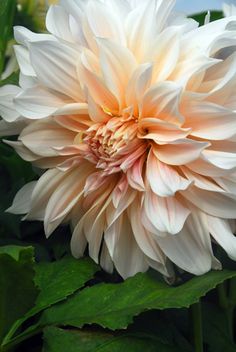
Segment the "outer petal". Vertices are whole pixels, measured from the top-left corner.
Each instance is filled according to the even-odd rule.
[[[159,245],[165,254],[177,265],[181,268],[196,275],[201,275],[207,272],[211,269],[213,260],[215,262],[214,266],[220,268],[220,266],[213,257],[210,245],[209,234],[206,218],[203,214],[201,219],[195,211],[187,220],[184,227],[180,233],[174,236],[168,234],[164,237],[158,237],[157,241]],[[196,228],[198,229],[196,234]],[[208,243],[205,243],[207,239]]]
[[[30,56],[32,65],[40,82],[47,87],[55,90],[69,96],[77,101],[82,101],[83,96],[77,76],[76,65],[79,59],[79,53],[71,47],[61,43],[48,41],[44,41],[42,42],[35,42],[30,44]]]
[[[179,175],[179,173],[173,168],[163,163],[157,159],[152,150],[150,150],[148,157],[147,163],[146,170],[147,179],[151,188],[153,192],[162,197],[166,197],[173,196],[176,192],[180,190],[184,190],[189,187],[192,182],[188,180]]]
[[[190,211],[183,206],[175,197],[160,197],[155,194],[151,191],[146,191],[144,199],[144,209],[146,216],[152,224],[157,230],[156,232],[158,236],[160,232],[167,232],[171,234],[175,234],[181,231],[187,218],[190,213]]]
[[[164,145],[159,145],[157,149],[157,147],[153,147],[153,151],[157,158],[163,162],[172,165],[184,165],[198,159],[204,149],[210,145],[209,143],[205,142],[199,142],[194,140],[188,139],[180,139],[174,142]]]
[[[4,119],[4,120],[8,122],[12,122],[19,118],[20,114],[19,113],[15,108],[13,102],[14,97],[22,90],[18,87],[13,85],[6,85],[0,88],[0,114]]]
[[[234,234],[233,233],[228,221],[226,220],[214,217],[208,216],[208,219],[210,232],[213,237],[217,242],[219,245],[223,247],[231,259],[236,260],[236,238]]]

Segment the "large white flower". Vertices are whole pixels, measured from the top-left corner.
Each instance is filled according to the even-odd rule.
[[[172,13],[174,0],[137,1],[133,0],[62,0],[60,4],[50,8],[46,19],[47,29],[52,34],[35,34],[22,27],[15,27],[15,37],[18,43],[15,49],[20,68],[20,87],[6,86],[0,89],[1,129],[1,135],[19,134],[18,141],[9,142],[23,158],[46,170],[39,180],[26,185],[17,195],[10,210],[14,213],[26,213],[26,219],[43,220],[48,237],[61,222],[70,222],[72,229],[72,251],[75,257],[82,256],[88,243],[90,256],[110,272],[114,266],[124,278],[146,270],[150,266],[167,275],[171,275],[171,262],[189,272],[199,275],[221,267],[212,250],[212,239],[224,248],[232,259],[236,259],[236,240],[234,235],[236,208],[236,17],[226,18],[201,27],[193,20]]]

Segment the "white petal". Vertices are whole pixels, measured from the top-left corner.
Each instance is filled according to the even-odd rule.
[[[184,111],[185,115],[187,118],[186,125],[192,128],[191,135],[205,139],[222,140],[232,137],[236,132],[236,113],[219,105],[207,102],[196,102],[188,106],[185,106]]]
[[[209,227],[210,231],[211,234],[220,246],[222,246],[227,253],[231,259],[236,260],[236,238],[232,231],[228,221],[226,220],[214,217],[208,216]]]
[[[77,101],[80,101],[83,97],[77,74],[76,65],[79,59],[79,53],[71,47],[62,43],[46,41],[41,42],[34,42],[30,44],[30,56],[32,65],[40,82],[47,87],[53,89],[71,97]]]
[[[21,71],[24,75],[31,76],[36,76],[36,74],[30,62],[29,51],[28,49],[23,46],[19,45],[15,45],[14,48],[18,63]]]
[[[31,124],[25,128],[19,137],[23,144],[28,148],[34,153],[41,156],[48,157],[53,156],[57,156],[59,152],[56,152],[54,148],[73,144],[74,139],[76,134],[62,127],[53,121],[49,120],[47,121],[37,121]]]
[[[51,5],[47,13],[46,20],[46,24],[47,30],[55,36],[66,41],[70,42],[74,42],[74,40],[70,30],[69,18],[69,14],[66,11],[62,6],[55,5]]]
[[[42,118],[47,117],[55,113],[59,108],[64,106],[66,103],[65,97],[55,92],[46,89],[39,86],[34,86],[36,87],[29,88],[25,90],[18,94],[14,100],[17,111],[19,111],[21,115],[30,119],[38,119]]]
[[[174,236],[168,235],[168,234],[164,237],[160,237],[156,238],[157,241],[160,247],[167,256],[169,258],[177,265],[184,270],[185,270],[196,275],[201,275],[207,272],[211,269],[212,265],[212,253],[207,244],[205,243],[204,238],[205,236],[209,241],[209,231],[206,223],[201,219],[199,219],[194,213],[193,217],[191,214],[187,220],[184,227],[180,233]]]
[[[35,181],[31,181],[33,182],[28,183],[18,191],[13,201],[13,203],[10,208],[7,209],[7,213],[8,212],[15,214],[23,214],[27,213],[30,209],[32,193],[34,189],[37,182]]]
[[[18,111],[16,109],[14,105],[13,100],[15,97],[22,90],[18,87],[13,85],[6,85],[2,87],[0,87],[0,114],[3,118],[4,120],[8,122],[12,122],[16,120],[20,115]]]
[[[125,45],[126,42],[122,23],[121,19],[117,14],[104,4],[98,1],[90,0],[87,5],[86,9],[86,13],[89,25],[95,37],[105,38],[112,39],[117,42]]]

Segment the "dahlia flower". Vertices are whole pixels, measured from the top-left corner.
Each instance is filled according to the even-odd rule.
[[[236,14],[236,3],[232,4],[234,3],[229,3],[225,2],[227,3],[223,3],[223,10],[224,14],[226,17],[231,16]]]
[[[0,91],[0,108],[3,119],[0,124],[1,135],[19,135],[17,141],[7,141],[22,158],[45,170],[39,180],[25,185],[17,194],[9,211],[16,214],[26,214],[24,219],[44,221],[45,232],[47,237],[62,223],[70,223],[73,233],[71,243],[72,254],[81,258],[87,246],[91,257],[107,271],[112,271],[114,266],[124,279],[152,267],[167,276],[172,276],[172,263],[189,272],[197,275],[222,267],[212,250],[212,242],[220,244],[232,259],[236,260],[236,239],[234,235],[236,209],[236,17],[230,17],[199,27],[195,21],[173,13],[174,0],[151,0],[147,1],[125,0],[61,0],[59,5],[51,6],[46,17],[47,34],[35,34],[22,27],[15,27],[15,50],[20,68],[19,87],[10,85],[2,87]]]

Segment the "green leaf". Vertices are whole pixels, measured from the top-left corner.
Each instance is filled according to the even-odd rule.
[[[15,72],[13,72],[10,76],[5,79],[1,81],[0,82],[0,87],[5,85],[8,84],[14,85],[18,85],[19,81],[19,71]]]
[[[5,60],[5,53],[7,45],[8,40],[11,38],[12,32],[12,27],[16,6],[16,0],[1,0],[0,3],[0,56],[0,77],[4,68]]]
[[[199,13],[191,15],[190,17],[194,19],[201,25],[203,25],[205,20],[205,18],[207,14],[207,12],[201,12],[203,13]],[[210,14],[210,21],[212,22],[216,20],[220,19],[224,17],[222,11],[211,11]]]
[[[164,283],[156,281],[150,274],[138,274],[122,283],[118,284],[100,284],[85,289],[69,298],[66,302],[56,305],[45,311],[42,316],[39,323],[41,326],[54,325],[66,325],[70,326],[81,327],[85,324],[98,324],[102,326],[113,330],[118,329],[124,329],[133,321],[133,317],[147,310],[154,309],[179,308],[188,307],[196,302],[208,292],[227,279],[236,276],[236,272],[226,271],[217,271],[208,273],[203,276],[194,278],[182,285],[177,287],[171,287]]]
[[[85,258],[78,260],[72,257],[66,257],[58,261],[51,263],[41,263],[36,266],[36,273],[35,280],[36,284],[40,289],[40,293],[37,298],[36,305],[34,310],[38,312],[64,299],[79,289],[84,286],[84,284],[94,276],[95,272],[99,270],[99,267],[89,258]]]
[[[91,259],[87,258],[78,260],[71,257],[66,257],[58,261],[50,263],[51,262],[37,264],[35,267],[36,273],[35,278],[35,282],[40,291],[35,303],[35,306],[16,322],[4,340],[4,344],[7,344],[24,321],[38,313],[44,309],[49,307],[54,304],[63,300],[68,296],[83,287],[85,283],[93,277],[96,271],[98,271],[98,267]]]
[[[131,352],[141,352],[145,351],[152,352],[180,352],[180,350],[172,346],[166,345],[162,343],[152,335],[132,334],[116,334],[116,335],[103,332],[94,332],[74,330],[74,331],[67,330],[67,331],[57,328],[51,327],[44,330],[44,352],[93,352],[97,351],[106,352],[122,352],[125,350]]]
[[[1,286],[0,294],[0,342],[13,323],[27,312],[34,304],[38,291],[34,284],[33,251],[32,247],[21,247],[10,246],[6,247],[1,247],[0,254],[0,288]]]

